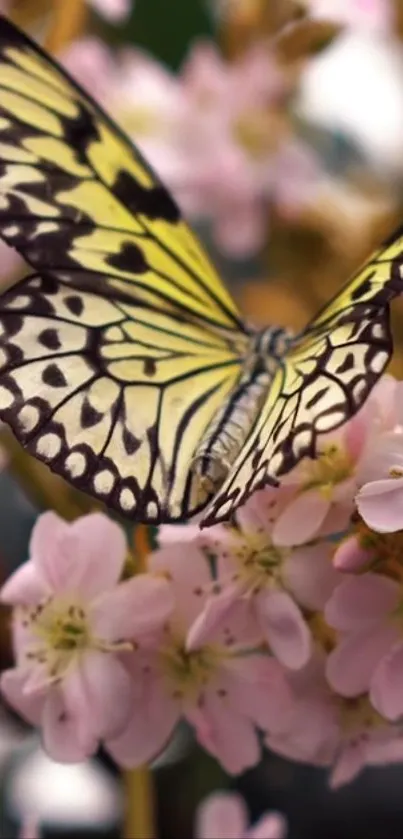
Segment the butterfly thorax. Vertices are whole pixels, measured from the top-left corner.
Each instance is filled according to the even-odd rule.
[[[203,486],[209,491],[216,492],[225,479],[260,413],[263,404],[267,397],[272,379],[292,340],[291,333],[279,327],[269,327],[252,334],[239,380],[230,397],[208,426],[195,454],[191,468],[202,480]]]

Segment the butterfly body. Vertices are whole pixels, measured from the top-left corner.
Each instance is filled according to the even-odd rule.
[[[391,357],[392,345],[389,323],[389,302],[403,291],[403,235],[399,230],[381,247],[301,334],[292,338],[286,331],[272,327],[256,333],[245,325],[233,301],[170,196],[126,136],[56,63],[8,21],[0,17],[0,235],[23,255],[33,272],[0,297],[0,418],[8,423],[27,450],[83,491],[88,492],[131,520],[154,523],[182,521],[202,512],[205,525],[227,519],[252,492],[268,483],[276,484],[302,457],[318,453],[321,434],[341,425],[359,410]]]

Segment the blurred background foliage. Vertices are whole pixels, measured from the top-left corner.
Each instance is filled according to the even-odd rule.
[[[312,181],[294,205],[290,194],[300,173],[297,164],[285,171],[280,198],[268,189],[266,195],[258,195],[259,207],[267,216],[265,234],[258,245],[235,252],[219,243],[208,210],[191,218],[248,320],[260,325],[276,322],[299,330],[400,220],[403,200],[403,4],[384,1],[379,22],[354,20],[355,0],[336,3],[311,3],[324,12],[309,17],[310,3],[281,0],[135,0],[128,17],[113,22],[77,0],[9,0],[3,10],[35,37],[46,43],[56,18],[61,17],[55,35],[59,53],[69,50],[71,39],[90,35],[117,53],[129,45],[140,47],[172,71],[180,73],[195,41],[212,38],[230,68],[258,43],[282,77],[282,94],[268,105],[265,139],[276,137],[277,153],[282,154],[284,142],[313,157]],[[322,770],[297,766],[268,753],[259,767],[236,779],[227,778],[212,759],[200,753],[184,730],[156,764],[158,826],[161,838],[174,839],[189,837],[196,802],[215,787],[240,788],[254,816],[273,807],[287,813],[291,839],[392,839],[403,836],[402,769],[368,770],[347,789],[330,793]],[[0,708],[0,837],[10,836],[17,829],[22,799],[41,811],[43,804],[31,779],[42,771],[47,795],[55,804],[47,805],[44,835],[117,836],[123,814],[116,772],[102,756],[78,780],[66,774],[61,782],[39,755],[35,735],[26,742],[27,729]],[[51,506],[68,519],[96,507],[93,501],[77,493],[25,454],[4,428],[1,432],[4,466],[0,476],[0,577],[4,578],[26,557],[30,530],[38,511]],[[107,782],[111,802],[109,820],[90,826],[69,791],[78,781],[90,801],[102,800]],[[400,376],[403,370],[403,301],[399,301],[393,312],[396,350],[391,369]],[[0,611],[0,665],[5,668],[10,662],[8,614]],[[107,105],[110,77],[106,72],[97,92]],[[11,262],[4,284],[15,280],[22,267]],[[124,65],[111,70],[123,84]],[[275,158],[273,172],[278,176],[281,158]],[[131,108],[136,106],[136,91],[133,87]],[[302,161],[303,177],[311,171]],[[69,6],[69,15],[61,11],[63,3]]]

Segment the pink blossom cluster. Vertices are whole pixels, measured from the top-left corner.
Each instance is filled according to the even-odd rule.
[[[101,513],[90,514],[68,524],[51,511],[39,517],[32,534],[29,558],[2,587],[1,599],[12,606],[16,664],[1,677],[2,694],[29,722],[42,728],[44,745],[53,758],[63,761],[79,761],[95,751],[101,741],[120,766],[133,767],[152,760],[165,747],[180,720],[187,720],[200,744],[230,773],[239,773],[259,762],[262,742],[282,756],[329,768],[332,787],[349,781],[366,765],[403,761],[403,565],[400,552],[403,542],[403,384],[385,375],[359,414],[337,431],[320,437],[316,459],[304,459],[277,489],[260,490],[238,511],[233,522],[203,530],[196,523],[160,527],[157,548],[149,552],[146,571],[130,575],[126,540],[120,526]]]
[[[65,66],[120,124],[172,191],[185,213],[193,220],[210,222],[217,246],[236,257],[253,253],[268,240],[269,201],[287,218],[296,214],[312,197],[320,175],[316,154],[294,135],[286,115],[286,102],[290,92],[290,80],[266,45],[257,43],[240,59],[231,63],[227,62],[211,42],[195,42],[178,76],[139,49],[127,48],[115,55],[97,38],[85,38],[72,44],[62,57]]]

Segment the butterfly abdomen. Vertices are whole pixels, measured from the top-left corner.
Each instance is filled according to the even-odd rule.
[[[216,492],[227,476],[230,469],[245,442],[267,396],[271,378],[269,372],[262,371],[245,374],[229,400],[216,415],[207,428],[194,456],[191,468],[193,472],[201,478],[205,487],[210,491]]]

